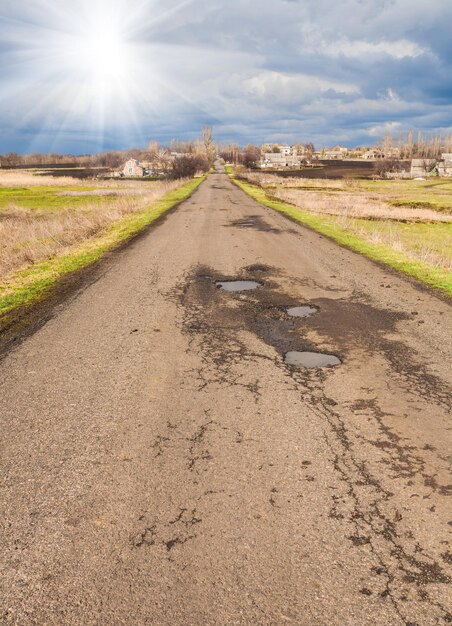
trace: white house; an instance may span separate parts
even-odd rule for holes
[[[286,145],[281,145],[277,147],[279,147],[280,153],[281,154],[285,156],[295,156],[297,155],[297,151],[294,146]]]
[[[281,152],[277,153],[270,152],[266,153],[263,153],[261,160],[261,168],[296,168],[301,166],[302,159],[295,155],[288,155]]]

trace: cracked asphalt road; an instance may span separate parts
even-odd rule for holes
[[[159,225],[99,266],[95,279],[56,308],[51,319],[6,355],[1,363],[2,489],[1,624],[27,626],[255,625],[422,626],[450,623],[451,532],[450,435],[450,368],[451,318],[449,304],[408,280],[382,268],[254,202],[233,185],[219,167],[191,198]],[[322,351],[341,357],[341,367],[304,370],[283,365],[284,352],[292,350]],[[257,290],[230,294],[217,288],[216,280],[249,279],[262,283]],[[308,304],[318,310],[310,318],[289,318],[286,307]]]

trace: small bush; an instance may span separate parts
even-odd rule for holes
[[[184,155],[174,159],[171,165],[169,177],[173,179],[192,178],[199,172],[207,172],[210,168],[210,163],[204,157],[197,155]]]

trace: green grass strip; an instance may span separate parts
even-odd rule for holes
[[[227,171],[234,183],[246,193],[260,203],[279,212],[283,213],[296,220],[325,235],[341,245],[364,255],[373,260],[383,263],[441,291],[448,296],[452,298],[452,273],[446,270],[433,265],[411,259],[408,255],[395,251],[386,245],[367,242],[359,236],[345,229],[341,226],[310,212],[300,209],[281,201],[270,198],[266,193],[264,189],[233,177],[232,168],[228,167]]]
[[[181,187],[172,191],[161,199],[151,204],[149,208],[144,211],[129,215],[114,223],[100,233],[60,256],[38,262],[20,270],[14,274],[12,278],[5,283],[0,283],[0,321],[5,322],[15,308],[29,306],[46,297],[51,289],[64,277],[95,263],[106,253],[116,248],[122,243],[133,237],[179,203],[187,199],[206,178],[202,177],[190,181]]]

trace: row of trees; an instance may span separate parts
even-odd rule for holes
[[[439,159],[443,152],[452,153],[452,133],[444,133],[440,132],[425,134],[419,130],[416,134],[414,130],[409,130],[406,134],[402,132],[396,140],[390,133],[386,134],[381,142],[381,147],[384,153],[390,153],[392,149],[397,148],[401,159],[423,158],[432,159]]]
[[[45,166],[54,166],[97,167],[116,168],[130,158],[139,158],[142,153],[139,149],[132,149],[121,151],[110,151],[101,153],[94,155],[84,155],[80,156],[54,153],[37,153],[22,155],[12,152],[0,155],[0,165],[3,167],[22,167]]]

